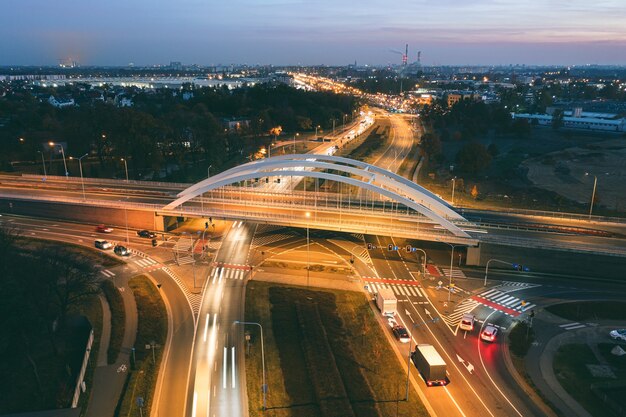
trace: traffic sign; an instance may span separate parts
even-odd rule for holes
[[[412,246],[410,245],[406,245],[406,249],[405,247],[406,252],[412,252]]]

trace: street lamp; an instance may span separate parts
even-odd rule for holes
[[[597,182],[597,177],[596,175],[592,175],[594,176],[594,183],[591,200],[589,214],[589,218],[591,219],[594,202],[596,190]],[[585,176],[589,176],[590,175],[587,171],[585,174]]]
[[[210,170],[212,167],[212,165],[209,165],[208,168],[207,174],[207,178],[210,178]]]
[[[317,141],[318,134],[318,130],[320,127],[320,125],[316,125],[315,130],[315,138]]]
[[[121,161],[123,161],[125,166],[126,181],[127,183],[129,182],[128,169],[127,164],[127,160],[125,158],[121,158]]]
[[[448,298],[448,302],[450,302],[450,299],[452,287],[452,274],[453,268],[454,248],[456,247],[467,246],[465,245],[456,245],[437,239],[437,241],[449,245],[451,248],[451,255],[450,262],[449,277]]]
[[[52,141],[50,141],[49,144],[53,149],[55,146],[59,146],[61,149],[64,165],[66,178],[68,178],[69,174],[67,167],[65,156],[64,149],[63,145],[59,143],[58,144]]]
[[[307,239],[307,288],[309,287],[310,271],[310,241],[309,226],[310,212],[306,212],[305,215],[307,219],[307,228],[306,226],[307,235],[306,233]]]
[[[299,136],[299,133],[295,133],[294,135],[293,142],[293,153],[296,154],[296,137]]]
[[[42,165],[44,174],[44,180],[47,180],[47,176],[45,164],[44,156],[42,151],[36,151],[41,154],[42,161]]]
[[[453,178],[452,179],[452,192],[451,201],[451,205],[454,206],[454,199],[455,189],[456,177],[455,177]]]
[[[78,158],[80,174],[81,178],[82,191],[83,195],[83,200],[87,201],[86,200],[84,183],[84,180],[82,166],[82,159],[87,156],[88,156],[88,153],[87,153],[82,156]]]
[[[264,344],[263,341],[263,329],[261,324],[256,322],[234,321],[233,324],[250,325],[255,325],[259,326],[261,334],[261,339],[262,361],[262,368],[263,384],[262,388],[263,398],[263,410],[266,410],[266,396],[267,388],[265,372]]]

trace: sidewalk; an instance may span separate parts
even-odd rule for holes
[[[130,359],[131,349],[134,345],[137,327],[137,313],[135,301],[132,291],[128,285],[128,277],[117,276],[117,286],[124,290],[119,292],[122,296],[126,313],[125,331],[121,349],[116,362],[110,365],[107,364],[107,353],[111,331],[110,312],[108,304],[104,296],[100,296],[103,304],[103,324],[102,335],[97,364],[94,374],[92,392],[87,406],[86,417],[109,417],[113,416],[127,377],[127,371],[130,367]]]

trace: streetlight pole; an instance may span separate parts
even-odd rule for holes
[[[210,178],[210,170],[212,167],[212,165],[209,165],[208,167],[207,174],[207,178]]]
[[[451,247],[450,267],[449,272],[449,277],[448,298],[448,302],[450,302],[452,286],[452,280],[453,264],[454,252],[454,248],[458,246],[466,246],[464,245],[455,245],[436,239],[440,242],[446,244]]]
[[[293,142],[293,153],[296,154],[296,137],[299,136],[299,133],[295,133],[294,135]]]
[[[49,141],[49,145],[54,148],[55,146],[59,146],[61,149],[63,160],[65,171],[66,179],[68,178],[69,174],[67,167],[66,159],[65,156],[64,149],[63,145],[59,143],[59,144],[56,143],[51,141],[50,143]]]
[[[123,161],[125,166],[126,181],[127,183],[129,182],[128,169],[127,164],[127,160],[125,158],[121,158],[121,161]]]
[[[82,190],[83,196],[83,200],[87,201],[86,200],[84,183],[84,180],[82,166],[82,159],[87,156],[88,156],[88,153],[87,153],[82,156],[78,158],[79,163],[79,167],[81,179]]]
[[[307,288],[309,287],[310,273],[310,243],[309,224],[310,212],[306,212],[305,214],[307,218],[307,226],[306,230],[307,232],[306,237],[307,235]]]
[[[591,220],[592,213],[595,197],[596,190],[597,184],[597,176],[594,175],[594,183],[591,201],[589,213],[589,217]]]
[[[486,265],[484,281],[484,286],[486,286],[487,282],[488,273],[489,265],[491,262],[496,262],[510,265],[510,263],[496,259],[489,259]]]
[[[42,161],[42,165],[44,174],[44,180],[47,180],[47,174],[45,164],[44,156],[42,151],[36,151],[41,154]]]
[[[455,176],[452,180],[452,192],[451,201],[451,205],[454,206],[454,200],[455,188],[456,178]]]
[[[320,126],[321,125],[316,125],[315,130],[315,140],[317,140],[318,134],[318,130]]]
[[[266,396],[267,388],[265,372],[264,344],[263,341],[263,329],[261,324],[256,322],[234,321],[234,324],[251,325],[255,325],[259,326],[261,334],[261,339],[262,361],[262,366],[263,384],[262,388],[263,398],[263,410],[266,410]]]

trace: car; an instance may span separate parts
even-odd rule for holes
[[[96,227],[96,231],[100,233],[112,233],[114,229],[103,224],[101,224]]]
[[[141,230],[136,232],[139,237],[145,238],[149,238],[152,239],[156,238],[156,234],[147,230]]]
[[[498,329],[494,326],[488,325],[483,330],[480,335],[480,338],[485,341],[489,342],[493,342],[496,338],[498,333]]]
[[[472,314],[468,313],[463,315],[459,324],[459,328],[463,330],[470,331],[474,330],[475,316]]]
[[[124,246],[120,245],[116,245],[114,248],[114,252],[116,255],[123,256],[128,256],[130,255],[130,251]]]
[[[94,246],[99,249],[106,250],[111,249],[113,245],[109,242],[105,240],[101,239],[98,239],[94,241]]]
[[[402,343],[409,343],[410,339],[410,336],[407,330],[404,326],[400,325],[396,325],[392,327],[392,331],[397,340],[398,340]]]
[[[617,341],[619,341],[617,340],[626,341],[626,329],[615,329],[617,330],[613,330],[609,333],[613,340]]]

